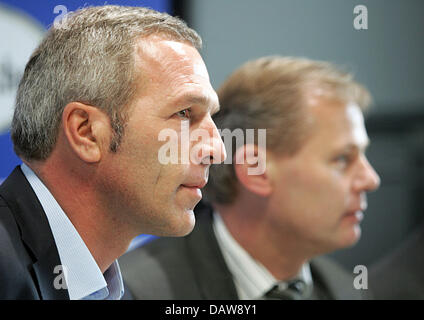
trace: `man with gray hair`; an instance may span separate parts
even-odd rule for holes
[[[364,156],[368,141],[362,113],[371,100],[368,91],[353,80],[350,74],[342,72],[329,63],[279,56],[263,58],[248,62],[231,74],[218,91],[221,110],[214,118],[219,129],[232,131],[255,129],[257,142],[248,141],[238,147],[234,140],[231,147],[225,142],[232,164],[220,164],[211,168],[210,180],[205,189],[207,197],[214,207],[204,204],[196,208],[197,227],[189,236],[174,240],[162,238],[126,254],[120,259],[124,275],[135,297],[140,299],[359,299],[363,297],[362,292],[354,287],[353,276],[332,261],[319,255],[356,244],[360,236],[360,222],[367,205],[366,192],[376,189],[379,184],[379,178]],[[266,129],[266,145],[258,143],[259,129]],[[261,162],[266,164],[264,169],[251,174],[250,170],[258,167]]]
[[[11,134],[15,150],[23,161],[0,187],[0,299],[120,299],[123,294],[123,283],[117,259],[126,251],[133,238],[143,233],[165,236],[182,236],[191,232],[195,223],[193,208],[201,199],[200,189],[205,185],[210,165],[225,158],[225,150],[212,117],[219,107],[217,96],[210,83],[207,70],[198,51],[201,45],[201,38],[182,21],[167,14],[139,7],[103,6],[85,8],[69,14],[62,21],[51,28],[28,62],[18,90]],[[158,151],[162,143],[158,138],[161,129],[172,129],[180,134],[182,122],[188,123],[190,129],[201,129],[212,137],[213,143],[200,142],[201,158],[199,162],[163,164],[158,159]]]

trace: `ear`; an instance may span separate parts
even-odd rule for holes
[[[82,160],[88,163],[92,163],[99,162],[101,158],[102,152],[105,148],[104,144],[109,138],[111,127],[110,129],[109,118],[106,114],[96,107],[87,105],[79,102],[72,102],[65,106],[62,116],[62,121],[63,129],[69,144],[77,156]]]
[[[271,183],[266,167],[266,150],[255,145],[251,144],[246,144],[236,150],[233,160],[234,162],[235,173],[238,179],[243,186],[250,191],[258,195],[265,197],[269,196],[272,192]]]

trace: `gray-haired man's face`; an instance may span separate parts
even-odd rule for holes
[[[210,164],[196,163],[178,163],[164,164],[159,161],[158,156],[159,151],[164,142],[159,139],[159,133],[165,129],[175,130],[179,135],[182,127],[181,123],[185,121],[191,130],[201,129],[209,133],[211,137],[220,141],[212,147],[220,149],[216,152],[226,153],[224,147],[216,127],[211,117],[219,108],[217,96],[210,83],[208,73],[201,57],[196,49],[189,44],[161,39],[153,36],[143,40],[142,50],[140,50],[138,63],[142,71],[143,82],[129,111],[124,137],[117,153],[110,153],[104,161],[105,165],[104,191],[110,195],[110,203],[119,204],[119,219],[126,219],[136,232],[163,235],[180,236],[189,233],[194,226],[193,208],[201,198],[200,190],[207,181]],[[203,149],[210,149],[211,145],[204,144]],[[188,146],[193,147],[194,142]]]

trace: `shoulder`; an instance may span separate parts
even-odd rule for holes
[[[0,279],[0,299],[15,299],[21,297],[21,294],[27,293],[30,283],[26,265],[30,263],[30,260],[24,249],[20,235],[20,232],[14,220],[12,213],[9,208],[5,205],[4,201],[0,198]],[[24,298],[31,298],[25,296]]]
[[[125,254],[120,260],[124,266],[129,266],[136,264],[147,269],[156,269],[157,265],[166,266],[170,263],[179,265],[187,262],[189,256],[193,255],[193,250],[204,252],[214,244],[216,243],[212,228],[212,219],[211,215],[203,210],[197,210],[196,215],[196,224],[193,231],[189,235],[182,237],[161,237],[153,240],[144,245]]]
[[[321,290],[325,291],[327,295],[331,297],[331,299],[343,300],[347,299],[352,300],[370,299],[371,295],[368,288],[364,289],[356,289],[354,285],[354,274],[342,266],[333,259],[326,256],[315,257],[311,262],[311,271],[314,283],[314,285],[320,286]]]
[[[130,289],[135,299],[204,299],[204,290],[205,283],[221,284],[221,280],[215,280],[229,273],[226,267],[214,235],[211,222],[212,218],[209,210],[196,209],[196,226],[190,234],[184,237],[159,238],[127,253],[119,259],[124,280],[126,284]]]
[[[120,263],[125,269],[129,269],[130,266],[137,265],[147,269],[157,270],[157,267],[163,265],[176,262],[181,259],[184,254],[184,238],[168,238],[164,237],[155,239],[144,245],[128,252],[119,259]]]
[[[135,299],[183,299],[187,298],[185,294],[194,290],[194,279],[192,267],[186,251],[185,238],[158,238],[143,246],[126,253],[119,260],[120,265],[125,283],[126,283]],[[177,291],[179,296],[175,296]]]
[[[422,270],[424,269],[424,255],[422,254],[424,246],[424,225],[422,225],[402,243],[396,248],[373,265],[370,270],[370,280],[376,299],[424,299],[424,274]]]
[[[4,199],[0,196],[0,209],[3,208],[7,208],[8,206]],[[1,215],[0,217],[1,219]]]
[[[311,267],[312,267],[321,274],[331,275],[333,277],[341,278],[345,280],[349,279],[353,276],[352,275],[348,273],[346,268],[343,267],[337,262],[333,259],[329,257],[325,256],[321,256],[314,258],[311,262]]]
[[[20,232],[12,213],[11,209],[7,205],[5,201],[0,197],[0,244],[1,242],[0,250],[0,254],[1,254],[0,258],[4,258],[4,253],[9,253],[14,251],[14,243],[20,240]]]
[[[349,272],[332,258],[325,256],[315,257],[311,262],[311,271],[313,275],[315,281],[320,281],[328,285],[328,284],[337,283],[344,286],[348,285],[351,286],[353,285],[353,274]]]

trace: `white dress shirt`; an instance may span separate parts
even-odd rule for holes
[[[262,299],[263,295],[276,285],[283,286],[284,282],[278,280],[258,261],[251,257],[247,251],[239,245],[237,241],[232,236],[226,227],[218,212],[214,212],[213,227],[218,243],[228,267],[233,276],[234,283],[240,300]],[[304,281],[307,287],[308,294],[312,292],[312,288],[313,284],[309,264],[305,262],[296,278]]]
[[[22,163],[21,168],[24,174],[38,198],[45,212],[56,244],[63,269],[69,296],[71,300],[119,300],[123,296],[124,290],[121,272],[116,259],[103,275],[95,260],[79,234],[72,223],[44,184],[28,166]]]

